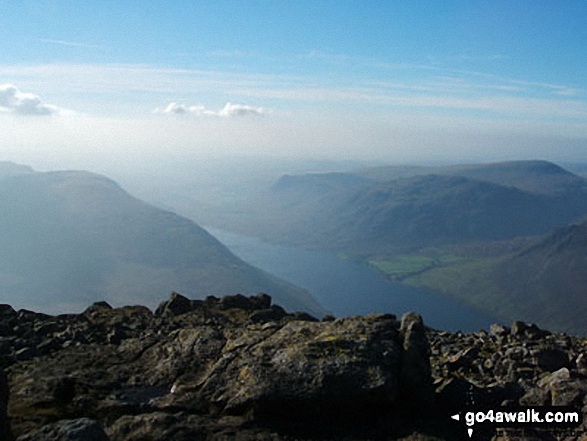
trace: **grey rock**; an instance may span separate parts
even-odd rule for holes
[[[86,418],[80,418],[72,420],[62,420],[56,423],[44,426],[39,429],[17,438],[17,441],[107,441],[111,441],[104,431],[102,425],[96,421]]]
[[[76,432],[71,427],[99,427],[101,423],[112,441],[185,440],[243,440],[306,441],[320,439],[423,439],[458,439],[462,432],[452,432],[446,422],[467,403],[481,406],[562,404],[587,405],[585,338],[550,333],[523,322],[514,323],[511,331],[494,325],[489,332],[451,333],[426,328],[421,317],[411,312],[397,321],[394,315],[375,315],[318,321],[303,313],[288,313],[265,294],[191,300],[174,293],[154,314],[143,306],[112,308],[106,304],[95,304],[82,313],[54,317],[0,306],[0,316],[8,325],[0,330],[0,365],[8,372],[10,391],[10,420],[13,432],[23,440],[56,439]],[[66,422],[75,415],[95,418],[99,425]],[[0,403],[8,399],[6,381],[0,381]]]
[[[587,376],[587,352],[581,352],[577,357],[575,362],[578,372],[583,375]]]
[[[527,329],[528,325],[524,322],[518,321],[514,321],[513,323],[512,321],[511,331],[512,335],[519,337],[523,336],[526,329]]]
[[[255,309],[256,304],[247,297],[241,294],[237,294],[232,296],[226,296],[220,299],[218,303],[218,307],[223,310],[230,309],[241,309],[246,311]]]
[[[431,378],[430,355],[430,350],[426,336],[426,331],[421,316],[413,313],[407,313],[402,316],[400,330],[403,334],[403,347],[404,351],[402,355],[399,375],[400,393],[404,408],[413,413],[428,414],[432,409],[434,397],[434,391]]]
[[[21,361],[31,360],[32,359],[38,355],[38,351],[34,348],[29,347],[25,347],[16,351],[14,355],[16,359],[16,360]]]
[[[502,325],[498,324],[491,324],[490,327],[489,334],[493,336],[499,337],[503,337],[509,335],[510,331],[510,329]]]
[[[254,311],[250,314],[249,318],[250,322],[255,323],[265,323],[271,321],[278,321],[285,317],[282,311],[279,311],[274,308],[270,308],[266,309],[262,309]]]
[[[170,316],[184,314],[190,311],[192,307],[191,301],[184,296],[175,292],[172,292],[169,299],[165,302],[161,303],[158,307],[155,312],[155,316]]]
[[[202,419],[192,415],[180,414],[171,414],[160,412],[155,412],[138,415],[129,415],[121,417],[110,426],[107,431],[113,441],[121,440],[128,441],[157,441],[162,440],[185,441],[202,441],[206,439],[206,431]]]
[[[282,417],[296,415],[336,415],[340,418],[352,417],[377,403],[382,406],[393,404],[397,397],[401,350],[394,321],[375,318],[351,318],[329,322],[308,322],[292,321],[256,344],[254,339],[250,344],[240,343],[240,348],[249,347],[245,350],[236,351],[230,346],[202,381],[202,385],[195,397],[178,395],[169,405],[173,406],[186,399],[206,402],[225,413],[232,414],[250,410],[262,418],[267,415]]]

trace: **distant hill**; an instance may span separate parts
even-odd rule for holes
[[[554,195],[563,193],[568,191],[587,190],[586,180],[559,166],[548,161],[536,160],[527,160],[482,164],[458,165],[439,167],[391,166],[374,167],[357,171],[358,175],[375,181],[384,182],[407,177],[430,175],[459,176],[504,186],[514,187],[524,191]]]
[[[297,192],[305,191],[314,193],[323,194],[334,191],[338,191],[346,189],[355,189],[367,186],[374,180],[351,173],[345,173],[331,172],[329,173],[311,173],[300,175],[283,175],[273,186],[273,190],[284,191],[293,190]]]
[[[9,161],[0,161],[0,177],[16,176],[24,174],[34,173],[34,171],[31,167],[14,163]]]
[[[453,245],[465,242],[507,239],[523,235],[544,234],[554,227],[568,223],[584,212],[569,204],[566,198],[558,198],[525,192],[518,189],[461,177],[427,175],[379,184],[359,192],[347,200],[337,215],[337,243],[351,247],[356,244],[378,253],[411,250],[420,248]],[[587,204],[587,193],[582,201]]]
[[[506,163],[436,168],[412,167],[382,167],[357,171],[356,177],[349,173],[341,174],[303,175],[295,177],[283,177],[273,188],[274,202],[268,204],[269,216],[280,216],[284,239],[296,237],[299,242],[334,250],[363,255],[412,251],[420,248],[452,245],[478,241],[499,240],[522,236],[546,234],[554,228],[564,226],[587,214],[587,181],[554,164],[543,161],[521,161]]]
[[[292,309],[301,309],[318,314],[323,312],[318,303],[303,290],[243,262],[198,225],[171,212],[160,210],[131,196],[110,179],[93,173],[76,171],[41,173],[14,164],[0,163],[0,302],[56,312],[84,307],[90,302],[103,299],[118,305],[137,303],[153,306],[163,292],[177,291],[194,298],[238,293],[253,294],[261,291],[268,292],[281,303]]]

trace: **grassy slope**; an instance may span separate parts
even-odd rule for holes
[[[477,309],[488,311],[494,316],[506,321],[512,319],[512,314],[515,314],[515,307],[504,302],[503,294],[492,280],[492,274],[500,263],[509,255],[506,242],[500,242],[489,245],[479,245],[472,247],[455,247],[443,249],[421,250],[411,254],[380,256],[376,259],[367,260],[369,264],[379,270],[391,280],[414,286],[425,287],[448,297],[455,298],[468,304]],[[518,249],[520,244],[511,243],[513,248]]]
[[[549,329],[583,334],[587,334],[587,323],[584,318],[584,311],[587,307],[587,273],[584,268],[587,263],[587,222],[564,228],[542,238],[529,238],[512,242],[509,247],[506,241],[483,253],[473,249],[460,249],[459,258],[431,266],[424,256],[404,256],[400,259],[390,259],[378,268],[395,278],[400,270],[405,270],[401,277],[402,283],[426,287],[447,296],[461,300],[479,309],[487,311],[504,321],[523,320],[536,323]],[[404,262],[412,262],[411,267]]]

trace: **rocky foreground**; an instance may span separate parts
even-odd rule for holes
[[[240,295],[192,301],[175,293],[154,312],[140,305],[114,309],[104,302],[94,304],[83,313],[52,316],[0,305],[0,440],[36,441],[265,440],[449,440],[468,439],[464,425],[449,418],[471,405],[573,405],[585,414],[587,401],[587,339],[552,333],[517,321],[509,328],[495,325],[487,332],[466,334],[439,332],[426,328],[417,314],[406,314],[399,320],[388,314],[337,319],[327,317],[320,321],[304,313],[288,314],[263,294],[248,298]],[[474,439],[577,440],[586,434],[584,425],[566,433],[537,429],[494,431],[475,430]]]

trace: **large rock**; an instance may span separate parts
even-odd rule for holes
[[[53,424],[47,425],[25,435],[19,437],[16,441],[107,441],[111,441],[104,431],[102,425],[96,421],[86,418],[71,420],[63,420]]]
[[[419,398],[418,384],[425,385],[427,351],[423,324],[409,326],[400,335],[398,323],[392,315],[375,315],[320,322],[306,314],[289,314],[263,294],[248,298],[238,295],[220,299],[210,297],[197,305],[175,293],[156,315],[140,307],[112,308],[102,303],[95,304],[82,314],[65,318],[43,317],[28,313],[22,316],[23,347],[45,347],[48,353],[43,352],[28,360],[17,361],[10,368],[14,402],[12,408],[17,435],[36,434],[38,430],[63,430],[54,420],[66,420],[70,415],[96,417],[112,426],[108,429],[115,440],[141,439],[141,425],[146,424],[153,433],[197,438],[202,431],[243,431],[215,420],[238,417],[245,421],[279,421],[287,427],[309,421],[323,423],[326,432],[343,426],[352,431],[355,426],[369,427],[377,418],[385,420],[405,404],[399,402],[401,375]],[[252,432],[264,439],[274,437],[263,425]],[[412,368],[418,371],[410,376],[406,373]],[[187,417],[178,420],[178,412]],[[44,329],[40,335],[33,329]]]
[[[366,412],[388,409],[396,403],[402,350],[393,316],[377,315],[364,318],[350,318],[327,322],[292,321],[279,329],[249,329],[237,338],[227,342],[220,356],[203,378],[198,379],[198,383],[178,390],[169,405],[173,407],[190,403],[207,403],[207,407],[224,414],[239,414],[253,412],[257,418],[299,419],[310,418],[317,419],[334,416],[338,419],[358,418]]]
[[[187,298],[175,292],[172,292],[169,300],[161,303],[156,310],[155,313],[156,316],[169,315],[177,315],[184,314],[192,310],[192,302]]]
[[[430,350],[422,317],[414,313],[407,313],[402,316],[400,330],[403,336],[403,353],[399,375],[400,391],[404,408],[415,414],[425,415],[431,412],[434,401],[434,391],[431,377]]]

